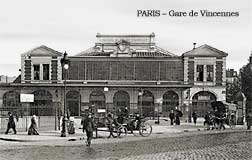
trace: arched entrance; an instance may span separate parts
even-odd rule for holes
[[[143,116],[146,117],[154,117],[154,97],[152,93],[150,91],[144,90],[142,93],[142,95],[138,95],[138,107],[140,114],[142,111]]]
[[[211,103],[211,102],[216,101],[216,96],[212,93],[208,91],[201,91],[197,93],[192,97],[192,112],[194,111],[196,112],[198,116],[203,117],[207,112],[212,110]]]
[[[80,93],[77,91],[69,91],[68,93],[67,91],[66,98],[66,103],[68,111],[69,116],[79,116],[80,114]]]
[[[2,114],[6,114],[10,111],[11,112],[13,112],[13,114],[23,115],[22,109],[20,101],[20,94],[18,92],[14,91],[10,91],[6,92],[3,96],[3,105],[1,110],[6,112],[4,113],[5,112],[0,112],[0,116]]]
[[[19,107],[21,106],[20,99],[20,94],[18,92],[14,91],[10,91],[6,92],[3,96],[3,107],[10,108],[14,108]]]
[[[169,116],[168,115],[171,110],[175,110],[176,108],[179,104],[179,98],[178,94],[173,91],[167,91],[163,96],[162,111],[163,115]]]
[[[120,110],[126,109],[124,108],[127,107],[129,111],[130,102],[130,98],[129,94],[125,91],[122,90],[117,92],[114,95],[113,100],[115,111],[118,112]]]
[[[98,90],[96,90],[92,92],[89,97],[89,102],[92,107],[92,112],[97,113],[97,110],[100,109],[106,109],[106,106],[105,95],[102,91]]]
[[[54,112],[52,100],[52,96],[50,92],[45,90],[39,90],[35,91],[31,94],[34,94],[34,102],[32,103],[31,104],[30,112],[27,113],[31,113],[28,115],[33,115],[33,114],[41,116],[50,116],[54,115]]]

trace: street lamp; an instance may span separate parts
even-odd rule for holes
[[[104,87],[104,91],[106,95],[107,93],[109,90],[109,88],[108,87]],[[105,101],[105,107],[107,113],[107,105]],[[108,96],[104,96],[106,97]]]
[[[143,90],[139,90],[139,93],[138,93],[140,101],[140,114],[142,118],[142,113],[143,101],[143,97],[144,91]]]
[[[63,112],[64,116],[63,114],[62,126],[61,137],[66,137],[66,120],[67,122],[66,117],[67,119],[66,110],[66,71],[68,70],[69,66],[69,62],[70,62],[68,58],[67,57],[67,53],[65,52],[62,59],[61,60],[61,65],[63,68],[62,72],[63,70],[64,83],[64,114]]]

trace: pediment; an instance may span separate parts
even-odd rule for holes
[[[226,57],[228,54],[215,48],[205,44],[206,45],[203,45],[199,47],[187,52],[182,55],[185,57]]]
[[[49,56],[53,57],[51,56],[55,57],[62,56],[62,53],[52,49],[46,46],[42,45],[42,46],[37,47],[29,51],[24,53],[24,54],[21,55],[24,56]]]

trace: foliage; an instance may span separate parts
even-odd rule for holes
[[[241,73],[241,87],[242,91],[246,97],[248,101],[252,101],[252,67],[251,69],[252,65],[252,64],[248,64],[242,68]]]
[[[241,69],[241,87],[242,91],[247,99],[246,106],[247,110],[252,110],[252,64],[250,63],[248,64]]]
[[[226,89],[226,101],[230,103],[235,101],[237,94],[240,92],[241,88],[241,79],[238,77],[236,77],[236,81],[235,79],[234,83],[231,83],[227,84]]]

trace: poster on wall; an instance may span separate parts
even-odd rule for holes
[[[20,102],[34,102],[34,94],[20,94]]]

